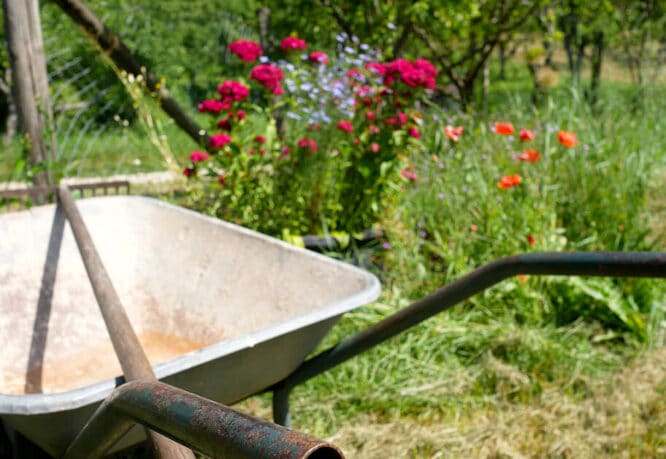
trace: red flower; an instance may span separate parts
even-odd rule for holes
[[[365,68],[372,71],[381,76],[385,75],[386,73],[386,68],[383,64],[376,62],[370,62],[366,64],[365,63]]]
[[[246,114],[244,110],[238,110],[236,113],[236,118],[237,116],[239,120],[243,120],[246,119]]]
[[[462,126],[455,127],[448,125],[447,125],[444,130],[445,134],[448,138],[454,142],[458,142],[463,133],[464,129]]]
[[[529,141],[535,139],[535,132],[526,128],[522,128],[521,127],[519,136],[522,141]]]
[[[527,235],[526,238],[527,243],[531,246],[535,244],[536,242],[535,238],[531,235]]]
[[[558,131],[558,139],[563,146],[568,147],[575,147],[578,143],[575,133],[567,131]]]
[[[229,135],[222,133],[223,134],[218,134],[210,136],[210,147],[213,148],[221,148],[231,142],[231,138]]]
[[[190,155],[189,157],[192,162],[195,163],[208,160],[210,157],[208,153],[200,151],[193,151]]]
[[[231,131],[232,127],[231,122],[229,118],[224,118],[217,123],[217,127],[220,129],[227,131]]]
[[[263,51],[259,44],[253,41],[249,40],[238,40],[231,43],[228,48],[232,53],[237,55],[242,61],[247,62],[255,61],[258,57],[262,55]]]
[[[266,138],[263,136],[256,136],[254,139],[255,142],[260,143],[262,144],[266,142]]]
[[[522,182],[522,178],[518,173],[513,175],[503,176],[498,183],[498,187],[501,189],[505,189],[514,187],[518,185]]]
[[[220,185],[224,186],[226,185],[226,181],[223,175],[219,175],[217,180]]]
[[[344,132],[349,133],[353,132],[354,128],[351,122],[346,120],[343,120],[338,122],[336,128]]]
[[[470,227],[470,231],[473,232],[478,232],[479,228],[478,225],[474,224],[471,224]]]
[[[315,140],[305,137],[298,141],[298,146],[303,149],[310,150],[311,154],[316,152],[318,146]]]
[[[310,62],[317,63],[324,65],[326,65],[329,63],[329,59],[326,53],[322,51],[316,51],[309,54],[309,58]]]
[[[420,133],[418,129],[415,127],[411,126],[409,127],[408,128],[408,132],[413,138],[418,139],[420,138]]]
[[[292,36],[284,38],[281,42],[281,48],[283,52],[287,52],[293,50],[302,50],[306,49],[307,43],[303,40]]]
[[[280,82],[284,77],[284,76],[280,68],[271,64],[260,64],[253,68],[250,74],[250,79],[256,80],[261,85],[268,89],[271,89],[274,94],[277,89],[281,90]]]
[[[519,161],[533,162],[531,163],[536,162],[540,159],[540,155],[537,150],[531,149],[525,149],[518,157]]]
[[[366,115],[366,119],[370,121],[374,120],[376,117],[376,113],[373,111],[367,111],[365,117]]]
[[[408,168],[403,168],[401,172],[401,175],[411,181],[415,181],[418,179],[418,175],[414,172],[415,167],[412,165]]]
[[[511,124],[513,123],[501,122],[498,122],[494,123],[494,131],[499,134],[504,135],[509,135],[513,134],[515,130],[513,125]]]
[[[236,101],[241,101],[249,96],[249,90],[246,86],[241,83],[229,80],[227,80],[217,87],[217,91],[220,95],[223,101],[227,102]]]
[[[349,78],[362,78],[363,75],[362,74],[358,69],[354,68],[353,68],[349,70],[344,74]]]
[[[229,109],[231,106],[231,102],[214,99],[209,100],[205,100],[197,105],[198,111],[203,113],[207,112],[215,114],[219,114],[223,110]]]
[[[196,169],[192,167],[187,167],[189,168],[185,168],[182,172],[186,177],[189,177],[195,174],[196,173]]]

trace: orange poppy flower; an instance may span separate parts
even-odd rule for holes
[[[536,162],[540,159],[540,155],[537,150],[531,149],[525,149],[518,157],[519,161],[533,162],[531,163]]]
[[[501,177],[500,181],[499,181],[497,186],[501,189],[505,189],[514,187],[522,183],[522,178],[518,173],[513,175],[509,175]]]
[[[494,131],[499,134],[504,135],[509,135],[513,134],[515,130],[513,124],[511,123],[501,122],[497,122],[495,123],[494,124]]]
[[[575,133],[567,131],[558,131],[558,139],[563,146],[568,147],[575,147],[578,143]]]
[[[521,128],[519,136],[521,140],[525,141],[529,141],[535,139],[535,135],[534,131],[525,128]]]
[[[455,127],[448,125],[447,125],[444,130],[446,136],[454,142],[457,142],[462,135],[464,130],[465,129],[461,126]]]

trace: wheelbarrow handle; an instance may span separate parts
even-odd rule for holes
[[[208,457],[223,457],[227,459],[270,459],[274,458],[297,459],[343,459],[344,455],[338,448],[329,443],[266,421],[252,417],[210,400],[157,381],[133,381],[118,387],[99,407],[65,453],[64,459],[91,458],[101,457],[136,421],[157,430],[191,446]]]
[[[155,375],[108,274],[99,255],[92,239],[67,186],[61,185],[58,189],[58,200],[68,220],[78,247],[112,343],[126,381],[139,380],[156,380]],[[150,436],[158,456],[164,459],[194,459],[193,453],[188,449],[164,436],[151,431]]]
[[[288,400],[291,390],[296,386],[342,363],[398,334],[508,278],[519,274],[540,275],[570,275],[605,277],[639,277],[666,278],[666,252],[543,252],[514,255],[502,258],[484,265],[378,322],[362,330],[304,362],[282,381],[272,387],[275,421],[289,426]]]

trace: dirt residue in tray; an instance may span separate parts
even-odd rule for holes
[[[42,365],[38,365],[30,369],[27,373],[19,374],[8,374],[0,375],[0,393],[20,395],[30,393],[51,393],[72,390],[119,376],[122,372],[111,343],[108,341],[101,344],[93,345],[82,351],[66,357],[47,361]],[[154,365],[187,353],[204,347],[208,344],[173,335],[169,335],[152,331],[144,331],[137,335],[150,361]]]

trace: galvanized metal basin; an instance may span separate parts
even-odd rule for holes
[[[156,200],[141,197],[115,196],[79,200],[79,208],[112,280],[159,379],[221,403],[232,404],[284,378],[299,365],[345,312],[376,299],[381,288],[375,276],[349,265],[286,244],[275,239]],[[0,215],[0,417],[51,454],[60,455],[103,398],[119,383],[120,369],[70,229],[63,215],[53,205]],[[133,430],[118,448],[141,439],[140,429]]]

